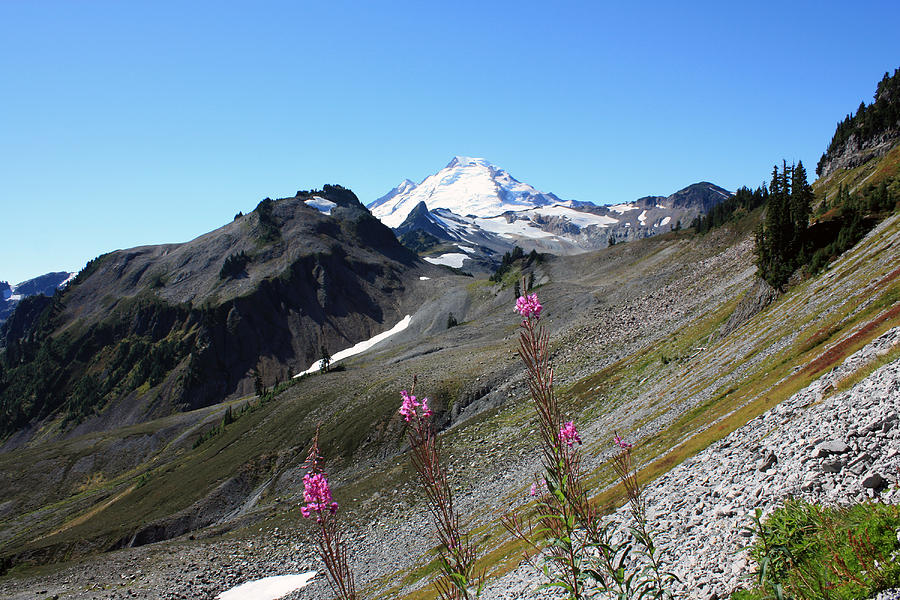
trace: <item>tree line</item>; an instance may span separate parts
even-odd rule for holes
[[[694,229],[701,234],[732,221],[736,220],[766,203],[768,198],[768,189],[763,185],[751,191],[746,185],[739,188],[733,195],[710,208],[706,214],[701,214],[694,218],[690,225]]]
[[[826,163],[834,158],[842,151],[845,144],[855,135],[857,147],[888,131],[892,131],[900,135],[900,68],[897,68],[891,76],[887,71],[877,86],[874,102],[868,105],[861,101],[855,115],[846,115],[844,120],[838,123],[831,142],[816,166],[816,174],[821,175]]]

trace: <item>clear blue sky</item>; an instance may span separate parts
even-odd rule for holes
[[[305,2],[68,1],[8,0],[0,2],[0,278],[14,283],[53,270],[79,270],[88,259],[111,250],[145,244],[186,241],[230,221],[236,211],[251,211],[259,200],[337,182],[352,189],[367,204],[407,177],[418,181],[441,168],[456,154],[484,157],[538,188],[565,198],[607,203],[672,192],[702,179],[730,188],[762,183],[776,161],[802,159],[811,173],[838,120],[871,97],[884,72],[900,66],[899,2],[658,3],[596,2]]]

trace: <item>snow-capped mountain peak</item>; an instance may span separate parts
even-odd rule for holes
[[[416,187],[416,183],[409,179],[405,179],[394,189],[401,193],[412,189]]]
[[[444,168],[417,184],[407,179],[384,196],[368,205],[369,210],[384,223],[393,229],[403,244],[418,253],[427,261],[475,271],[492,272],[496,267],[500,257],[517,245],[526,250],[564,254],[583,252],[623,241],[638,239],[679,228],[731,194],[727,191],[706,181],[694,184],[669,196],[649,196],[630,202],[604,206],[572,200],[563,201],[551,193],[545,193],[515,179],[507,172],[483,158],[455,156]]]
[[[474,166],[497,170],[497,168],[484,158],[479,158],[463,156],[455,156],[447,165],[445,168],[450,169],[457,167],[470,167]]]
[[[425,202],[430,209],[445,208],[459,215],[472,215],[478,217],[493,217],[508,211],[518,211],[543,206],[565,203],[554,195],[545,193],[517,180],[504,170],[481,158],[455,156],[443,169],[425,179],[418,186],[406,180],[386,195],[369,204],[370,211],[389,227],[398,227],[420,202]]]

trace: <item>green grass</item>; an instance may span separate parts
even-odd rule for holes
[[[757,514],[755,528],[756,538],[749,554],[758,565],[756,587],[732,595],[735,600],[761,600],[774,593],[801,600],[850,600],[871,598],[879,592],[900,585],[900,544],[896,532],[900,527],[900,506],[875,503],[858,504],[851,507],[827,507],[792,498],[761,522]]]

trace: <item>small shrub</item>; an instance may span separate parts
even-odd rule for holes
[[[320,348],[320,372],[324,373],[328,372],[331,365],[332,359],[330,354],[323,343]]]
[[[243,251],[231,254],[225,260],[220,270],[219,277],[223,279],[233,278],[237,277],[244,272],[245,268],[249,261],[249,256]]]
[[[757,563],[756,588],[748,591],[749,595],[784,597],[805,599],[834,598],[838,599],[869,598],[881,591],[900,586],[900,540],[896,537],[900,524],[900,507],[878,503],[861,504],[850,507],[828,507],[797,499],[790,499],[763,521],[758,510],[752,528],[757,537],[749,553]]]
[[[274,215],[274,206],[275,202],[270,198],[264,198],[258,205],[255,211],[258,215],[259,221],[258,241],[261,243],[277,242],[281,237],[280,229]]]

